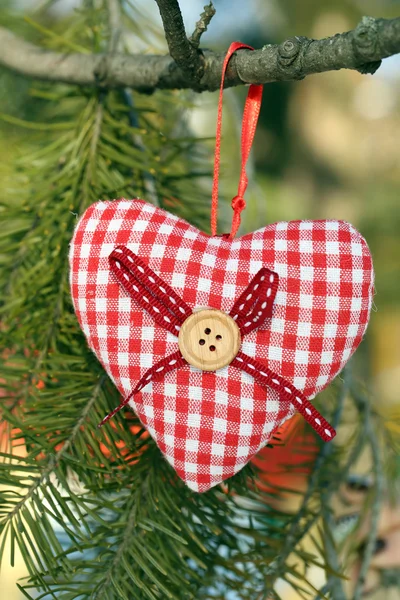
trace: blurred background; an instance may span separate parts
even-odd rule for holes
[[[300,82],[265,85],[262,110],[249,171],[250,181],[242,227],[243,233],[279,220],[341,218],[350,221],[367,240],[373,256],[376,274],[376,295],[369,329],[355,359],[375,402],[390,415],[399,414],[400,364],[400,107],[400,55],[385,60],[374,77],[344,70],[311,76]],[[269,43],[278,43],[294,35],[322,38],[354,28],[363,15],[390,18],[400,15],[399,0],[301,0],[215,0],[216,14],[201,46],[223,51],[235,39],[257,47]],[[241,113],[246,89],[226,90],[223,134],[221,195],[226,202],[220,209],[227,225],[230,215],[229,202],[236,192],[239,163]],[[69,18],[82,3],[78,0],[59,0],[55,2],[31,0],[2,0],[0,8],[0,24],[40,41],[40,34],[22,16],[45,15],[48,28]],[[0,70],[0,113],[28,120],[41,108],[31,94],[29,81]],[[184,92],[186,125],[199,137],[212,138],[215,134],[217,93],[198,94]],[[156,2],[130,0],[154,25],[142,39],[127,35],[128,48],[133,52],[166,52]],[[33,142],[25,129],[0,122],[0,160],[3,170]],[[378,561],[400,563],[400,518],[398,510],[387,509],[380,537],[386,541]],[[0,580],[1,600],[20,600],[14,581],[25,573],[23,565],[18,563],[14,569],[3,568]],[[204,0],[181,0],[181,6],[187,30],[190,34],[203,8]],[[398,586],[374,595],[374,573],[365,597],[391,599],[400,598]],[[213,145],[212,141],[206,143],[206,154],[211,170]],[[203,176],[197,184],[211,191],[211,179]],[[281,589],[284,600],[297,599],[293,591]],[[316,587],[320,587],[321,572],[314,572]]]

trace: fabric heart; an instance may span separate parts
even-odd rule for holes
[[[155,363],[178,351],[177,337],[158,325],[120,285],[109,269],[109,256],[117,246],[124,246],[137,255],[174,290],[190,308],[209,307],[229,313],[234,303],[260,269],[266,267],[280,276],[271,316],[264,325],[242,338],[241,350],[287,380],[308,398],[312,398],[338,374],[361,341],[368,323],[373,293],[373,274],[372,261],[366,241],[350,224],[340,221],[297,221],[273,224],[237,239],[206,235],[184,221],[139,199],[99,202],[89,207],[77,224],[70,248],[70,284],[75,311],[89,344],[125,399],[143,376]],[[215,372],[206,372],[186,364],[166,374],[163,379],[149,383],[129,403],[178,474],[192,490],[204,492],[239,471],[270,438],[278,426],[295,412],[294,407],[273,389],[262,387],[250,374],[229,365]]]

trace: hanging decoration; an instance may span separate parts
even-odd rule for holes
[[[347,222],[330,220],[279,222],[236,239],[247,185],[246,165],[255,133],[262,95],[262,86],[250,85],[244,111],[242,134],[242,162],[238,193],[232,202],[233,216],[231,234],[217,235],[217,216],[223,85],[226,68],[233,53],[248,46],[234,42],[227,53],[223,69],[218,112],[210,236],[177,217],[138,199],[96,203],[89,207],[78,222],[70,247],[70,282],[74,308],[89,345],[121,393],[122,402],[99,425],[103,425],[126,404],[133,408],[171,465],[191,489],[202,493],[235,474],[266,444],[282,423],[298,411],[325,442],[334,439],[335,431],[309,401],[338,374],[362,340],[369,318],[373,292],[373,266],[368,246],[360,234]]]

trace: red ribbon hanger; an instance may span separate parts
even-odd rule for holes
[[[240,226],[241,218],[241,213],[246,206],[244,196],[248,183],[248,179],[246,173],[246,166],[250,153],[255,133],[262,100],[263,86],[251,84],[248,93],[244,109],[242,123],[241,148],[241,169],[237,195],[232,200],[231,205],[234,213],[233,216],[230,238],[234,238]],[[228,49],[223,65],[218,106],[215,150],[214,163],[214,175],[212,191],[211,218],[211,232],[213,236],[217,235],[218,192],[220,165],[223,95],[225,75],[229,61],[234,53],[239,49],[244,49],[255,50],[251,46],[237,42],[233,42]]]

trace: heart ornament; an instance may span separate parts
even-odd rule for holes
[[[70,247],[70,286],[75,312],[89,345],[122,395],[122,403],[103,419],[102,424],[129,403],[176,472],[193,491],[204,492],[235,474],[269,441],[278,427],[298,410],[320,436],[329,442],[336,433],[309,401],[338,374],[362,340],[369,318],[373,295],[373,265],[366,241],[348,222],[331,220],[278,222],[236,239],[247,181],[245,170],[255,131],[263,87],[250,85],[245,107],[242,131],[242,164],[237,196],[232,200],[233,218],[231,234],[216,236],[223,84],[227,63],[234,52],[246,46],[234,42],[225,57],[218,110],[210,237],[181,219],[139,199],[98,202],[89,207],[78,221]]]
[[[240,352],[256,360],[291,384],[308,399],[312,398],[338,374],[362,340],[368,322],[373,296],[373,272],[371,256],[365,240],[350,224],[340,221],[298,221],[277,223],[236,239],[220,236],[209,236],[179,218],[141,200],[137,199],[97,203],[89,207],[78,222],[70,247],[70,284],[75,311],[88,343],[124,398],[128,398],[136,384],[159,362],[179,351],[178,335],[157,324],[154,319],[121,285],[110,267],[110,257],[116,248],[124,247],[137,256],[192,310],[208,307],[228,314],[259,271],[265,267],[280,277],[271,314],[260,327],[241,337]],[[296,406],[271,387],[262,385],[252,375],[231,363],[215,371],[207,371],[186,363],[148,383],[130,399],[129,403],[180,477],[195,491],[205,491],[237,472],[265,445],[282,422],[294,414]],[[218,331],[210,331],[209,338],[216,347]]]

